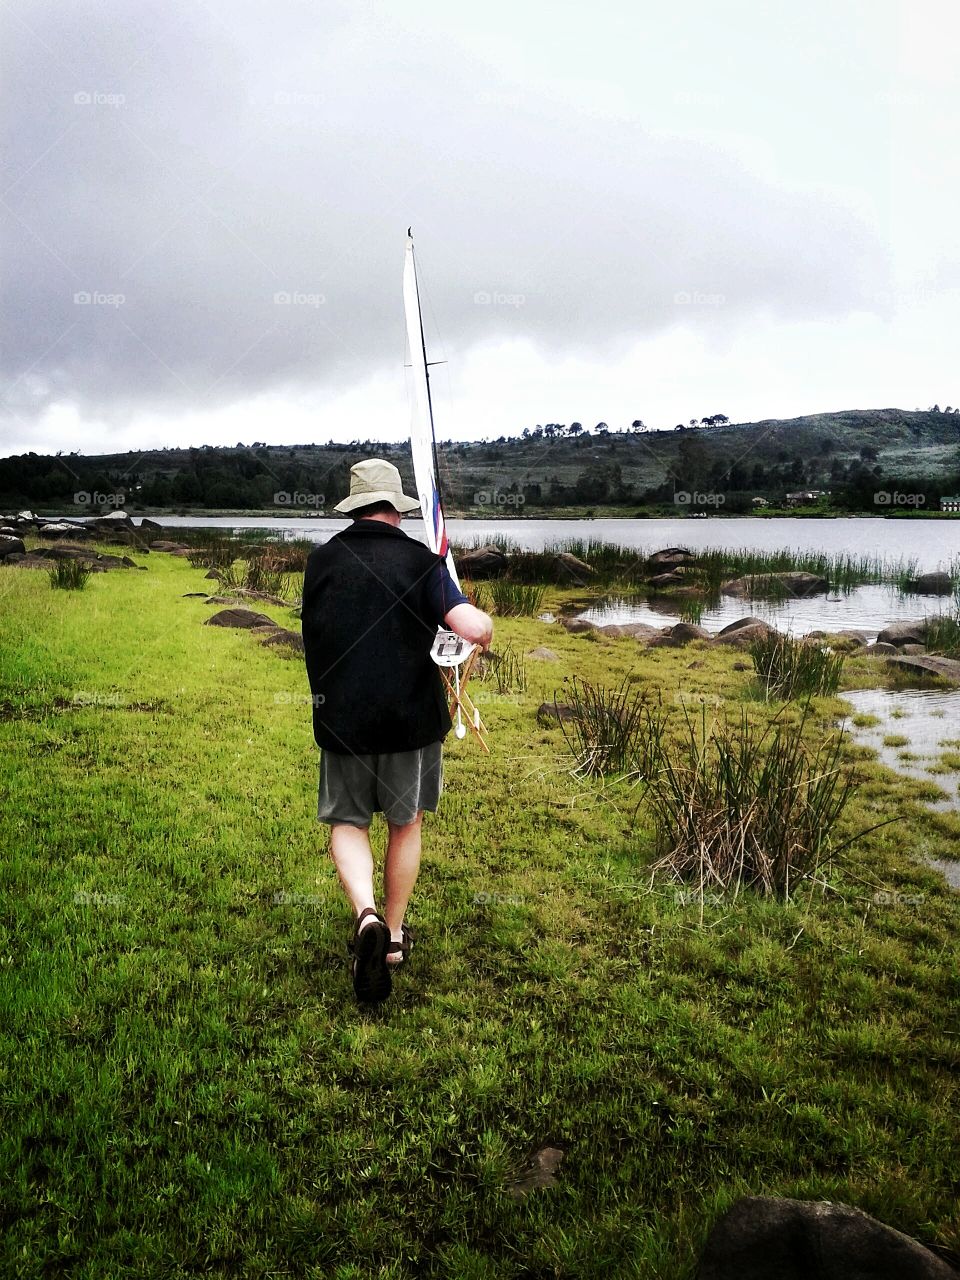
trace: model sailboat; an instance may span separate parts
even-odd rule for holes
[[[428,363],[424,338],[412,234],[408,228],[403,279],[403,298],[410,358],[412,396],[411,445],[415,479],[425,527],[427,544],[433,552],[444,558],[454,583],[460,585],[446,531],[441,501]],[[450,630],[439,629],[431,654],[440,669],[449,695],[451,716],[455,719],[456,737],[464,738],[468,723],[485,750],[489,750],[485,740],[485,729],[477,709],[467,694],[465,686],[480,650]]]

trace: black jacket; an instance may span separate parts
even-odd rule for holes
[[[347,754],[375,754],[413,750],[441,740],[452,726],[439,670],[429,656],[438,625],[442,623],[431,603],[428,580],[442,559],[399,529],[379,521],[362,520],[354,523],[309,554],[305,575],[302,608],[302,631],[308,677],[313,698],[313,733],[320,748]]]

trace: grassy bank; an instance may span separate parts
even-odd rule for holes
[[[844,1200],[928,1242],[957,1249],[959,902],[918,857],[960,855],[960,820],[922,807],[934,784],[899,779],[867,761],[837,839],[897,814],[786,905],[742,894],[734,905],[649,879],[655,837],[641,788],[624,779],[576,780],[561,728],[538,725],[535,709],[573,676],[660,691],[677,730],[689,706],[774,714],[742,654],[704,647],[644,650],[631,640],[578,635],[526,618],[500,620],[496,646],[521,654],[547,644],[559,660],[524,659],[525,679],[499,693],[493,677],[471,687],[491,732],[492,757],[450,740],[441,813],[428,821],[422,874],[411,913],[419,946],[379,1015],[357,1011],[344,962],[349,915],[314,816],[316,767],[303,665],[241,632],[204,627],[203,569],[155,553],[137,570],[94,575],[83,592],[51,590],[45,573],[0,568],[0,720],[3,863],[2,982],[4,1227],[0,1271],[8,1275],[332,1277],[687,1277],[713,1219],[740,1194],[765,1193]],[[517,1200],[508,1189],[544,1143],[564,1150],[555,1186]],[[843,704],[817,702],[809,733],[820,738]],[[294,626],[288,608],[265,605],[261,611]],[[564,595],[549,589],[543,607],[558,609]],[[848,664],[848,684],[871,679]]]

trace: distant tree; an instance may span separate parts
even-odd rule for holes
[[[864,461],[876,461],[879,455],[877,450],[874,446],[868,445],[862,445],[859,451],[860,458]]]
[[[687,429],[684,423],[680,423],[675,426],[674,430],[678,432],[682,432]]]
[[[568,429],[568,435],[573,436],[579,436],[583,430],[582,424],[578,422],[572,422]]]
[[[645,425],[641,419],[637,419],[632,422],[631,427],[634,432],[641,432],[645,430]]]
[[[609,432],[609,425],[602,421],[597,424],[595,429],[598,434],[605,434]]]
[[[692,428],[696,428],[699,424],[699,420],[696,418],[691,418],[688,425]]]

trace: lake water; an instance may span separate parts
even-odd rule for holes
[[[788,549],[836,554],[874,555],[893,560],[915,560],[921,572],[948,567],[951,561],[960,561],[960,520],[890,520],[877,518],[800,519],[723,518],[627,519],[586,519],[451,520],[448,525],[451,540],[466,545],[496,536],[505,537],[532,551],[567,540],[597,540],[649,552],[672,546],[685,546],[693,550],[720,547],[768,551]],[[266,528],[288,537],[305,537],[321,542],[349,523],[343,519],[167,516],[159,521],[166,527]],[[407,519],[403,526],[414,536],[422,537],[423,527],[421,519]]]
[[[714,634],[730,623],[749,615],[763,619],[780,631],[800,637],[814,630],[829,632],[851,629],[862,631],[869,640],[875,640],[879,631],[894,621],[911,621],[950,610],[951,598],[904,595],[894,586],[863,586],[849,592],[775,602],[722,597],[715,607],[703,609],[696,621]],[[579,615],[599,625],[641,622],[662,628],[682,620],[677,601],[668,598],[654,599],[611,597],[599,601]]]

